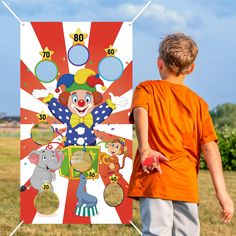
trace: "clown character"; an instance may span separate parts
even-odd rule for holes
[[[96,137],[93,128],[104,121],[110,115],[117,105],[122,106],[127,106],[127,98],[115,96],[110,92],[111,99],[107,99],[104,103],[101,103],[103,99],[103,94],[97,91],[95,85],[100,85],[104,88],[104,83],[93,70],[86,68],[77,71],[75,75],[71,74],[65,74],[58,79],[56,93],[60,92],[58,99],[50,92],[50,89],[46,90],[34,90],[32,95],[36,98],[43,98],[44,96],[43,102],[48,104],[48,107],[54,117],[67,126],[65,146],[76,145],[83,146],[87,145],[92,146],[96,145]]]
[[[118,177],[122,177],[122,176],[119,172],[119,170],[124,168],[125,163],[125,159],[128,155],[127,151],[127,147],[125,145],[125,140],[122,138],[117,138],[111,142],[106,144],[106,147],[109,154],[103,152],[100,154],[100,158],[102,173],[103,177],[106,177],[111,174],[111,175],[114,174]],[[117,155],[121,155],[123,154],[122,162],[122,166],[120,166],[118,157],[117,156]]]

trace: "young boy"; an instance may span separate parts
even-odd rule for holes
[[[159,50],[158,67],[162,80],[145,81],[138,85],[134,93],[130,122],[135,124],[138,141],[138,146],[129,187],[128,196],[140,200],[140,205],[143,236],[158,235],[162,236],[177,235],[195,236],[200,234],[198,211],[199,196],[198,191],[198,175],[200,160],[201,149],[210,171],[217,198],[222,208],[221,219],[226,223],[233,217],[234,209],[233,202],[229,196],[226,189],[222,170],[221,159],[217,144],[217,138],[208,109],[207,103],[194,92],[184,85],[185,76],[191,73],[194,68],[194,62],[198,52],[197,44],[190,38],[181,33],[166,36],[160,44]]]

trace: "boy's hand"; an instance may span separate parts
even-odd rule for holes
[[[229,223],[232,218],[234,213],[234,204],[232,200],[226,191],[225,192],[217,193],[216,196],[222,208],[221,216],[221,220],[225,223]]]
[[[146,150],[142,152],[141,153],[141,163],[144,173],[145,171],[148,175],[152,170],[156,169],[161,175],[162,171],[160,165],[160,161],[168,161],[168,160],[164,155],[159,152],[155,151],[151,149],[150,150]],[[153,158],[153,162],[152,165],[145,165],[145,160],[150,157]]]

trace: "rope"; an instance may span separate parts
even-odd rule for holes
[[[12,236],[20,227],[24,222],[25,221],[21,221],[19,225],[11,232],[9,236]]]
[[[143,12],[151,3],[151,1],[149,1],[138,13],[133,19],[130,23],[131,26]]]
[[[142,234],[142,233],[134,223],[130,220],[129,222],[131,223],[131,224],[141,236]]]
[[[23,21],[15,14],[15,13],[3,0],[2,3],[9,11],[17,20],[23,27],[24,25]]]

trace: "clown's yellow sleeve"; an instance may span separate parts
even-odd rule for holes
[[[54,99],[54,95],[52,94],[47,94],[49,95],[42,100],[44,103],[47,103],[51,101],[52,99],[53,97]]]
[[[106,102],[108,106],[109,107],[114,110],[116,109],[116,105],[110,100],[112,99],[107,99]]]

